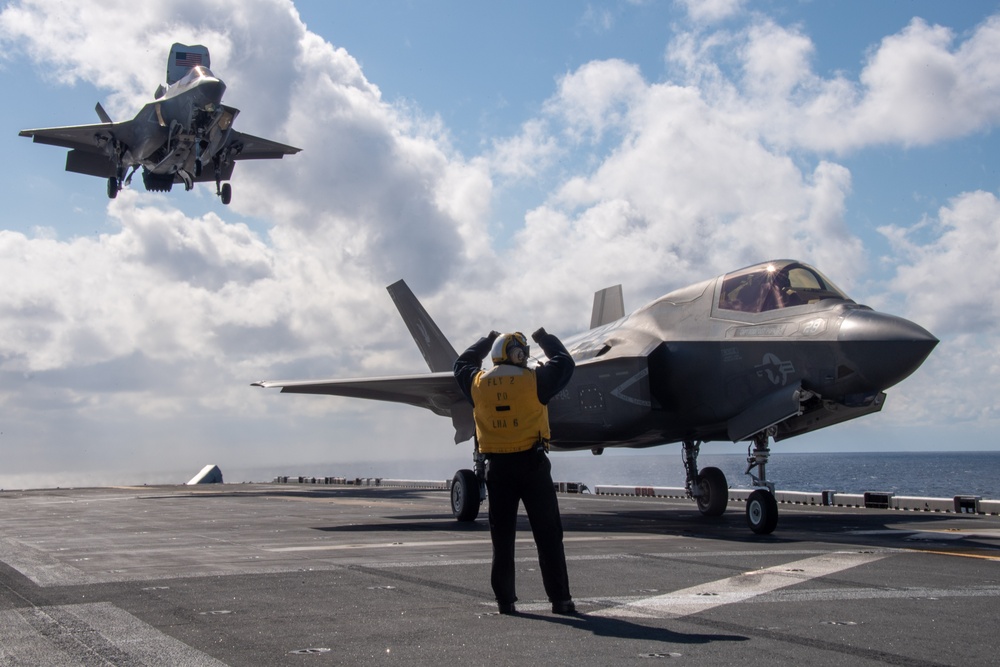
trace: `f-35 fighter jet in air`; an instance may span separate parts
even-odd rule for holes
[[[159,85],[152,102],[146,104],[132,120],[114,123],[99,102],[96,111],[102,122],[97,124],[23,130],[18,135],[33,138],[33,142],[70,148],[66,163],[66,171],[106,178],[108,197],[115,198],[122,187],[129,184],[135,172],[141,169],[144,187],[150,191],[170,191],[174,183],[183,183],[187,191],[197,182],[216,182],[216,192],[223,204],[229,204],[232,196],[230,181],[236,160],[279,158],[297,153],[300,149],[233,130],[233,122],[240,110],[221,104],[226,85],[210,71],[210,57],[207,47],[175,44],[171,47],[167,68],[167,86]]]

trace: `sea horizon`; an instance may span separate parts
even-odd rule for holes
[[[816,492],[826,490],[848,493],[876,492],[929,497],[978,496],[984,499],[1000,499],[1000,451],[926,452],[773,452],[767,468],[768,478],[779,490]],[[588,454],[555,452],[551,454],[554,481],[579,482],[592,491],[597,485],[618,485],[683,487],[685,479],[679,447],[668,451],[619,452],[597,456]],[[383,460],[299,463],[246,467],[216,461],[226,483],[271,482],[279,476],[333,477],[429,480],[450,480],[458,468],[471,468],[471,456],[461,455],[445,459]],[[182,471],[95,471],[28,473],[0,476],[0,491],[35,489],[186,484],[200,469]],[[731,488],[751,488],[745,453],[701,454],[698,467],[717,467],[723,471]]]

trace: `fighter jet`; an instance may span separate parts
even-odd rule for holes
[[[161,84],[155,92],[154,101],[146,104],[132,120],[114,123],[99,102],[96,107],[101,124],[21,130],[19,136],[32,137],[34,142],[68,148],[66,171],[107,178],[107,195],[113,199],[124,186],[130,184],[133,174],[141,168],[143,182],[147,191],[169,192],[174,183],[183,183],[187,191],[197,182],[216,181],[216,193],[227,206],[232,196],[231,179],[236,160],[279,158],[298,153],[301,149],[239,132],[232,127],[239,110],[220,103],[227,86],[210,71],[210,56],[207,48],[200,45],[190,46],[174,43],[168,56],[166,87]]]
[[[728,482],[718,467],[697,468],[701,445],[710,441],[748,442],[747,471],[754,489],[746,503],[746,519],[753,533],[770,534],[779,520],[773,482],[766,475],[771,439],[777,442],[882,410],[886,390],[918,369],[939,340],[913,322],[856,303],[815,268],[794,260],[776,260],[754,265],[671,292],[625,316],[621,285],[599,291],[595,296],[590,330],[563,340],[578,365],[568,387],[549,403],[552,450],[587,450],[599,455],[608,447],[644,448],[679,442],[683,449],[687,491],[704,516],[721,516],[728,504]],[[257,382],[256,387],[280,387],[282,392],[347,396],[412,404],[452,418],[456,444],[475,437],[472,410],[451,374],[457,353],[402,280],[387,288],[432,373],[379,378]],[[474,469],[458,470],[451,485],[452,511],[459,520],[474,520],[485,497],[484,458],[474,447]]]

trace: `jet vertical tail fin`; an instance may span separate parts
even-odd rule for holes
[[[388,291],[426,362],[432,372],[452,371],[454,363],[458,356],[454,348],[414,295],[405,281],[401,280],[387,287]]]
[[[166,80],[168,86],[182,79],[195,65],[210,68],[210,56],[207,47],[200,45],[189,46],[175,42],[171,47],[168,58]]]
[[[102,105],[98,102],[96,105],[95,110],[98,116],[102,122],[107,123],[111,123],[113,122],[109,114],[105,110]]]
[[[622,289],[622,284],[606,288],[595,293],[594,302],[590,327],[592,329],[622,318],[625,314]]]
[[[451,373],[458,354],[403,280],[386,287],[401,316],[431,371],[437,373],[446,372]],[[455,431],[454,440],[456,444],[470,439],[476,434],[471,405],[463,397],[451,404],[449,409]]]

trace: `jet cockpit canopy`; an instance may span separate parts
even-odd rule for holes
[[[759,313],[772,310],[810,304],[826,299],[836,299],[854,303],[825,276],[813,267],[791,260],[777,260],[748,267],[724,276],[718,304],[718,309],[752,313]]]

